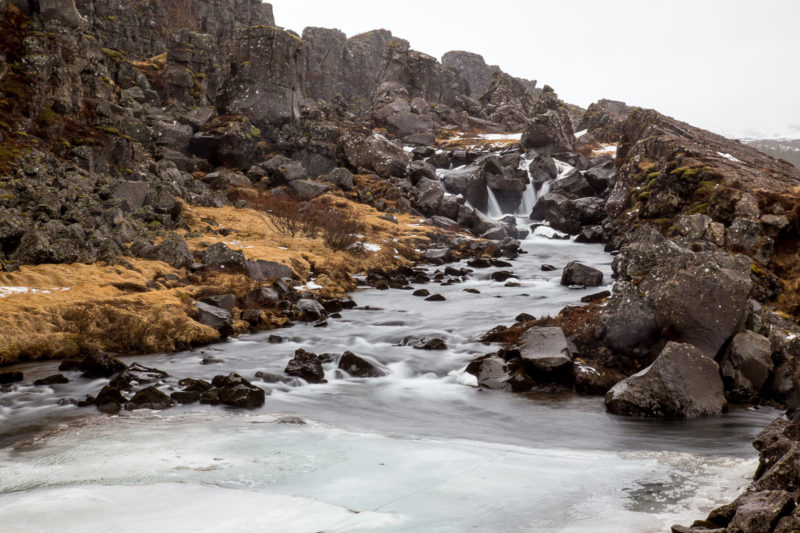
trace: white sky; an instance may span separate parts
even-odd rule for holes
[[[690,123],[733,137],[800,137],[800,0],[548,0],[491,2],[472,0],[413,0],[395,1],[357,0],[272,0],[277,25],[302,33],[306,26],[339,28],[349,36],[382,27],[411,42],[412,48],[440,58],[448,50],[466,50],[482,54],[489,64],[497,64],[510,74],[550,84],[565,101],[583,106],[604,97],[654,109]]]

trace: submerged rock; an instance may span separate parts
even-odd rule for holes
[[[716,415],[721,414],[726,406],[725,397],[717,363],[704,355],[702,351],[692,345],[673,342],[669,342],[652,365],[620,382],[611,389],[606,396],[605,402],[608,410],[616,414],[669,418],[681,418]]]
[[[384,372],[372,363],[356,355],[349,351],[345,351],[341,357],[338,364],[338,368],[347,372],[352,376],[365,378],[368,377],[379,377],[384,375]]]

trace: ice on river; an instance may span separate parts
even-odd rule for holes
[[[317,531],[430,531],[645,532],[662,530],[673,521],[689,521],[740,488],[756,461],[726,458],[699,458],[685,453],[528,447],[464,439],[417,438],[406,435],[347,431],[311,420],[306,425],[282,424],[280,416],[215,414],[162,417],[145,414],[122,418],[98,418],[4,454],[0,493],[0,531],[30,532],[141,531],[274,531],[303,533]]]

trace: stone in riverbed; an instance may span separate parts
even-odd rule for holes
[[[22,372],[15,371],[0,373],[0,384],[7,384],[22,381],[24,376]]]
[[[47,386],[57,384],[64,384],[69,383],[69,379],[62,374],[56,374],[40,379],[34,381],[34,386]]]
[[[173,400],[154,386],[150,386],[139,391],[125,404],[125,409],[130,411],[140,409],[144,409],[163,410],[174,406],[175,404]]]
[[[325,382],[324,373],[320,359],[316,354],[300,349],[296,349],[294,358],[289,361],[285,370],[285,373],[291,376],[299,377],[310,383],[321,383]]]
[[[170,396],[174,401],[180,404],[189,404],[194,403],[200,400],[201,393],[196,391],[176,391],[170,394]]]
[[[520,339],[519,346],[520,355],[525,364],[529,374],[548,374],[571,367],[572,361],[567,341],[560,327],[534,327],[527,330]]]
[[[109,383],[109,385],[120,390],[128,388],[132,382],[136,382],[137,384],[154,383],[168,376],[166,372],[153,368],[144,367],[138,363],[133,363],[126,369],[116,374]]]
[[[262,389],[253,385],[247,380],[236,373],[232,373],[227,376],[216,376],[213,381],[214,386],[218,388],[218,396],[219,403],[233,407],[250,408],[261,407],[265,402],[266,392]]]
[[[608,410],[616,414],[639,416],[669,418],[680,418],[719,415],[727,408],[717,362],[704,355],[702,351],[692,345],[673,342],[669,342],[652,365],[616,384],[606,395],[605,403]]]
[[[572,261],[565,266],[561,278],[561,284],[568,286],[598,286],[602,283],[603,277],[603,273],[597,269],[575,261]]]
[[[110,386],[106,385],[100,391],[94,401],[95,404],[101,412],[112,414],[119,412],[126,400],[122,395],[119,390]]]
[[[327,313],[321,304],[315,300],[307,298],[305,299],[301,299],[294,305],[294,315],[299,320],[309,322],[323,319],[327,317]]]
[[[379,377],[384,375],[384,372],[382,371],[370,362],[356,355],[349,351],[347,351],[342,354],[338,364],[338,368],[347,372],[352,376],[365,378],[368,377]]]
[[[127,365],[115,358],[99,350],[97,350],[84,358],[79,365],[78,368],[86,378],[93,379],[105,377],[109,377],[128,368]]]
[[[494,390],[502,390],[506,391],[511,389],[505,361],[499,357],[494,356],[486,358],[478,359],[471,362],[467,367],[466,372],[476,376],[477,380],[479,386]]]

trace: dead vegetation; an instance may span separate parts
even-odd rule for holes
[[[243,275],[212,272],[191,273],[176,270],[162,262],[127,258],[122,264],[51,264],[21,267],[18,272],[0,273],[0,287],[24,287],[38,291],[0,297],[0,365],[32,360],[74,357],[93,347],[121,353],[170,352],[213,342],[220,337],[217,332],[192,320],[194,301],[203,296],[232,293],[241,301],[245,295],[262,284]],[[429,240],[414,217],[397,214],[398,224],[379,218],[381,213],[366,205],[327,195],[308,203],[287,201],[276,215],[278,202],[262,191],[249,190],[239,193],[261,209],[187,207],[185,214],[191,230],[185,237],[191,249],[198,252],[217,242],[225,242],[228,247],[241,250],[247,258],[280,262],[291,267],[301,283],[314,278],[323,297],[338,297],[356,288],[352,274],[373,269],[392,270],[408,264],[418,254],[415,250]],[[279,327],[287,321],[276,313],[265,313],[262,327]],[[301,223],[291,231],[285,228],[294,213]],[[171,283],[164,277],[175,274],[181,281]],[[247,326],[242,322],[234,321],[238,331],[244,331]]]

